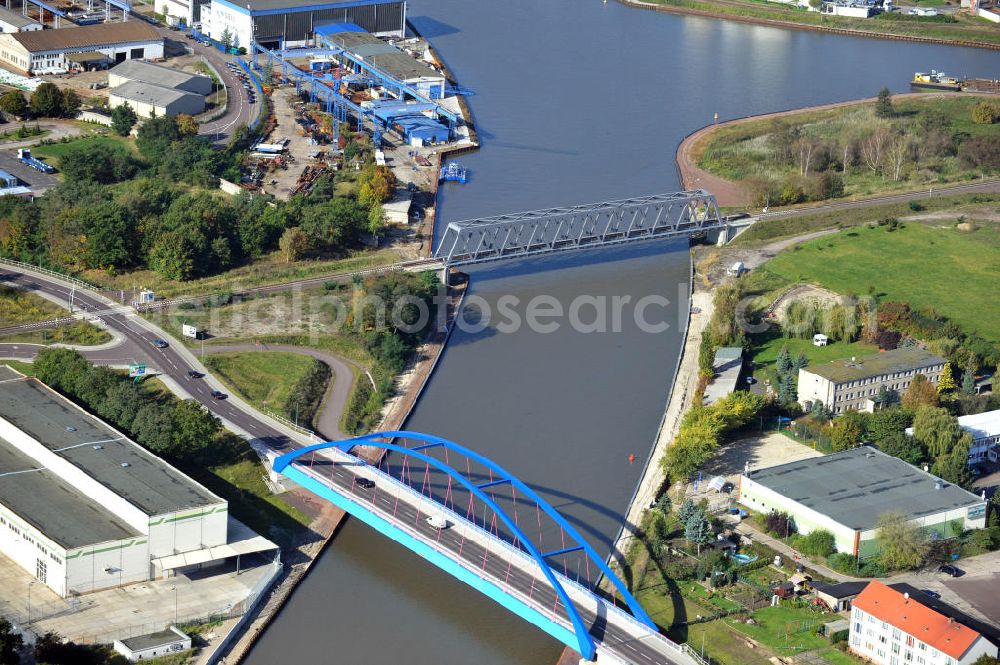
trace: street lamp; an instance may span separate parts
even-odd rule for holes
[[[27,586],[27,618],[26,625],[30,625],[31,621],[31,589],[33,585],[37,583],[37,580],[31,580]]]
[[[174,624],[176,625],[178,621],[178,589],[176,585],[173,585],[170,589],[174,591],[175,609]]]

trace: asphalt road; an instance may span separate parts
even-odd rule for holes
[[[45,174],[26,165],[17,158],[17,153],[16,149],[0,149],[0,168],[17,177],[22,183],[31,188],[36,196],[59,184],[59,177],[54,174]]]
[[[73,302],[84,311],[105,312],[101,316],[107,327],[122,336],[122,343],[113,347],[83,352],[84,356],[94,363],[116,365],[135,363],[146,363],[149,370],[155,370],[172,378],[194,399],[202,403],[212,413],[276,450],[285,451],[296,445],[290,437],[253,413],[242,410],[233,402],[213,399],[210,392],[215,388],[209,380],[189,378],[188,371],[205,371],[188,361],[180,351],[170,346],[160,350],[151,343],[159,336],[147,328],[142,318],[122,307],[122,313],[107,313],[107,304],[90,293],[77,289],[73,295]],[[70,289],[59,282],[23,274],[7,268],[0,268],[0,282],[29,290],[48,294],[64,301],[70,301]],[[30,359],[38,352],[39,346],[27,344],[0,344],[0,357]]]
[[[172,30],[156,23],[150,23],[167,41],[167,49],[177,51],[188,50],[205,58],[218,73],[226,86],[228,98],[226,112],[221,118],[204,124],[199,127],[199,135],[210,137],[219,145],[226,145],[234,132],[240,126],[248,126],[255,116],[262,101],[258,98],[256,104],[250,105],[246,91],[238,79],[226,67],[226,62],[235,62],[235,57],[219,52],[215,47],[205,46],[187,37],[185,32]]]
[[[469,567],[491,577],[494,584],[502,588],[509,586],[528,596],[541,607],[551,610],[557,607],[557,594],[540,572],[537,577],[516,566],[509,565],[508,560],[494,551],[489,550],[474,539],[464,538],[459,528],[437,530],[427,523],[428,510],[418,507],[417,500],[398,488],[389,489],[390,480],[382,473],[374,489],[365,489],[355,482],[358,476],[355,465],[331,462],[327,459],[316,459],[312,471],[342,493],[370,504],[395,521],[417,531],[425,539],[447,549],[454,559],[463,561]],[[691,662],[689,658],[666,652],[670,648],[653,637],[638,639],[589,610],[581,609],[581,616],[594,639],[623,662],[638,665],[687,665]],[[558,613],[564,616],[566,610],[559,608]]]

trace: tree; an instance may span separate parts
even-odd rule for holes
[[[19,653],[23,646],[23,640],[20,634],[16,633],[12,624],[6,618],[0,618],[0,665],[19,665],[20,661]]]
[[[770,534],[780,538],[785,538],[795,533],[795,528],[791,517],[787,513],[771,510],[764,518],[764,530]]]
[[[221,430],[220,420],[206,410],[200,403],[192,400],[185,400],[180,402],[174,407],[171,415],[173,424],[171,455],[178,458],[203,450],[209,446],[217,433]]]
[[[180,139],[181,135],[175,117],[164,116],[156,118],[150,118],[141,125],[138,130],[136,144],[141,155],[153,163],[159,163],[171,148],[172,144]]]
[[[279,241],[279,247],[284,255],[286,262],[292,262],[298,260],[307,249],[309,242],[306,233],[299,227],[293,227],[285,230]]]
[[[879,547],[878,559],[887,571],[912,569],[922,565],[928,549],[926,537],[919,527],[908,522],[906,515],[900,512],[888,512],[880,515],[876,522],[876,541]]]
[[[60,159],[59,165],[67,181],[91,181],[103,184],[110,184],[130,179],[138,172],[139,164],[129,149],[120,144],[94,144],[70,146]]]
[[[973,106],[971,110],[972,121],[977,124],[989,125],[997,122],[1000,118],[1000,105],[985,101],[981,101]]]
[[[86,238],[86,251],[83,259],[89,268],[124,268],[139,264],[140,255],[139,231],[137,222],[126,210],[112,202],[108,202],[95,206],[89,206],[81,212],[80,223]]]
[[[63,97],[58,87],[54,84],[50,82],[42,82],[32,94],[30,100],[30,105],[32,113],[36,116],[53,117],[59,117],[62,113],[62,109]]]
[[[177,126],[181,137],[190,137],[197,136],[199,127],[197,120],[191,115],[181,113],[176,116]]]
[[[810,555],[820,557],[825,559],[836,550],[836,543],[834,535],[829,531],[822,529],[817,529],[798,539],[795,543],[795,547],[802,552]]]
[[[668,492],[665,491],[656,501],[656,508],[664,515],[669,515],[672,509],[673,503]]]
[[[922,407],[916,410],[913,425],[913,436],[915,440],[925,447],[930,455],[934,458],[949,455],[963,432],[956,418],[943,408],[927,407]]]
[[[75,395],[75,387],[81,376],[89,370],[91,364],[77,352],[73,350],[62,348],[48,348],[39,352],[33,364],[33,369],[38,379],[61,393],[69,395]]]
[[[711,542],[713,535],[710,523],[704,513],[699,510],[691,515],[689,519],[685,522],[685,539],[697,545],[699,555],[701,546]]]
[[[808,366],[809,362],[808,358],[804,352],[800,352],[793,362],[793,369],[798,370],[804,368]]]
[[[875,104],[875,113],[877,117],[884,118],[888,118],[895,115],[892,99],[891,91],[885,86],[878,94],[877,100]]]
[[[908,411],[898,407],[880,409],[872,413],[867,417],[865,425],[865,436],[877,444],[896,434],[902,434],[912,423],[912,414]]]
[[[366,230],[373,235],[378,235],[385,225],[385,214],[382,204],[377,202],[372,204],[369,210],[367,225]]]
[[[272,86],[274,82],[274,70],[273,63],[269,57],[262,67],[261,74],[264,85]]]
[[[923,374],[916,374],[902,397],[902,404],[911,409],[915,409],[921,406],[936,406],[938,403],[938,397],[937,392],[933,384],[931,384]]]
[[[23,120],[27,115],[29,108],[28,103],[21,92],[16,90],[11,90],[0,96],[0,108],[6,115],[16,117]]]
[[[155,454],[169,454],[173,446],[172,431],[174,423],[168,408],[151,403],[145,405],[138,409],[131,430],[137,442]]]
[[[862,442],[867,415],[857,411],[847,411],[833,422],[830,434],[832,448],[836,452],[847,450],[857,447]]]
[[[775,366],[778,373],[780,374],[784,374],[790,371],[792,367],[791,357],[787,345],[783,345],[777,354]]]
[[[975,374],[970,365],[963,373],[963,377],[962,381],[961,392],[966,395],[971,395],[975,394]]]
[[[938,394],[939,394],[956,390],[958,386],[953,376],[952,367],[950,362],[946,362],[938,382],[937,389]]]
[[[886,454],[900,459],[914,465],[919,464],[926,459],[926,452],[919,442],[915,441],[913,437],[907,435],[903,432],[897,432],[882,439],[878,444],[878,448]]]
[[[65,89],[61,91],[59,116],[67,118],[76,118],[82,105],[82,101],[78,94],[71,89]]]
[[[119,136],[128,136],[137,121],[137,115],[128,103],[123,103],[113,109],[111,113],[112,124],[112,128]]]
[[[796,379],[792,373],[786,373],[780,376],[778,383],[777,397],[779,402],[783,404],[789,404],[796,401],[797,397],[796,384]]]
[[[700,511],[691,499],[686,499],[682,504],[680,510],[679,508],[678,516],[682,523],[686,524],[693,514]]]
[[[233,34],[227,26],[220,36],[219,42],[228,50],[231,48],[233,41]]]

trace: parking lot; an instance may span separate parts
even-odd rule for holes
[[[33,191],[36,196],[41,194],[59,184],[59,177],[54,174],[45,174],[26,165],[18,159],[16,149],[0,149],[0,168],[15,176]]]

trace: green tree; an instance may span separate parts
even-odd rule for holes
[[[76,118],[82,105],[82,101],[78,94],[73,90],[68,88],[61,91],[59,111],[59,116],[67,118]]]
[[[170,453],[173,447],[173,438],[172,431],[174,424],[169,408],[153,403],[149,403],[139,408],[135,416],[131,430],[137,442],[154,453],[160,455],[166,455]]]
[[[829,531],[821,529],[817,529],[802,537],[797,539],[795,543],[795,547],[804,553],[814,556],[826,558],[836,550],[836,544],[834,535]]]
[[[385,225],[385,214],[382,204],[377,202],[370,205],[366,230],[373,235],[377,236],[384,227]]]
[[[174,117],[164,116],[147,120],[138,128],[136,144],[141,155],[152,163],[158,164],[169,152],[173,144],[181,139],[180,130]]]
[[[894,117],[895,113],[893,105],[892,96],[890,90],[885,86],[878,94],[877,100],[875,104],[875,113],[877,117],[884,118]]]
[[[931,470],[932,473],[951,483],[966,487],[970,485],[972,478],[968,465],[969,452],[972,442],[971,434],[963,432],[953,446],[950,452],[936,458]]]
[[[791,372],[780,375],[778,382],[778,386],[777,393],[778,401],[783,404],[790,404],[796,401],[797,397],[796,382],[796,378]]]
[[[298,260],[308,248],[309,244],[309,240],[307,234],[299,227],[292,227],[285,230],[279,241],[279,247],[285,258],[285,261],[289,263]]]
[[[794,360],[792,365],[793,369],[798,370],[806,367],[810,364],[808,358],[804,352],[802,352]]]
[[[862,442],[866,423],[866,415],[858,411],[848,411],[834,420],[830,431],[831,445],[835,452],[852,449],[856,447]]]
[[[925,447],[930,455],[934,458],[950,454],[962,433],[957,418],[951,415],[946,409],[933,407],[923,407],[916,410],[913,422],[913,436],[915,440]]]
[[[111,113],[112,125],[112,129],[120,136],[128,136],[138,119],[136,113],[128,103],[123,103],[113,109]]]
[[[963,374],[961,392],[966,395],[971,395],[975,394],[975,372],[969,367],[967,367]]]
[[[790,353],[788,349],[787,345],[783,345],[777,354],[775,366],[778,373],[780,374],[784,374],[788,372],[792,369],[792,362]]]
[[[678,512],[678,517],[682,523],[686,524],[693,514],[700,510],[691,499],[686,499],[682,504]]]
[[[139,230],[135,219],[130,216],[126,210],[111,201],[95,206],[91,206],[81,211],[80,222],[86,238],[86,249],[83,259],[89,268],[123,268],[136,265],[140,262]]]
[[[896,434],[902,434],[912,423],[913,416],[910,412],[898,407],[878,409],[867,417],[865,428],[865,436],[878,445],[887,438]]]
[[[111,184],[130,179],[138,173],[139,164],[130,151],[123,145],[109,144],[83,145],[70,146],[60,159],[59,165],[66,179],[72,181],[92,181],[101,184]]]
[[[30,102],[30,107],[33,115],[47,117],[60,117],[62,114],[62,109],[63,97],[58,87],[54,84],[50,82],[43,82],[38,87],[31,95]]]
[[[958,386],[953,376],[952,367],[950,362],[945,362],[937,387],[937,391],[939,394],[956,390]]]
[[[684,532],[686,540],[697,545],[699,555],[701,546],[710,543],[713,537],[711,526],[706,516],[700,510],[694,514],[685,522],[685,527]]]
[[[11,90],[0,96],[0,109],[9,116],[13,116],[23,120],[27,115],[29,108],[28,102],[20,91],[15,90]]]
[[[63,348],[48,348],[39,352],[33,364],[33,369],[38,379],[61,393],[71,396],[75,395],[75,387],[80,379],[90,368],[90,364],[76,351]]]
[[[672,510],[673,504],[668,492],[665,491],[656,501],[656,508],[664,515],[669,515]]]
[[[274,67],[269,57],[262,67],[261,74],[264,85],[272,86],[274,82]]]
[[[19,665],[20,661],[19,653],[23,646],[23,640],[20,634],[16,633],[13,625],[6,618],[0,618],[0,665]]]
[[[169,232],[161,234],[149,250],[148,261],[149,267],[165,278],[180,281],[189,279],[194,275],[197,250],[195,243],[189,236],[176,232]]]
[[[221,429],[221,422],[199,403],[192,400],[185,400],[178,403],[173,409],[172,415],[173,427],[173,444],[169,454],[177,459],[203,450],[210,446],[215,436]]]
[[[322,204],[307,207],[302,214],[300,226],[310,238],[312,246],[333,251],[341,251],[357,241],[358,235],[368,222],[368,210],[360,203],[351,199],[337,198]]]
[[[928,544],[924,533],[915,525],[909,522],[905,514],[898,512],[887,512],[880,515],[876,522],[876,542],[879,547],[878,559],[887,571],[915,569],[923,563],[928,550]]]
[[[232,47],[233,39],[233,34],[227,26],[220,36],[219,41],[227,50]]]

